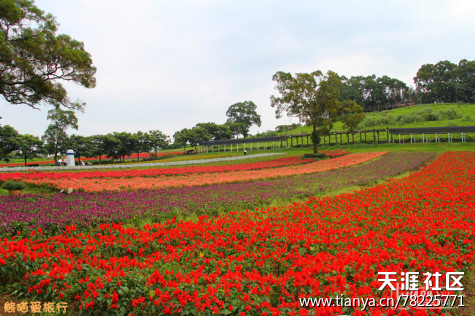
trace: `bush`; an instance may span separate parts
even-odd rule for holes
[[[452,107],[444,111],[443,109],[441,112],[440,111],[442,117],[443,117],[446,119],[451,120],[456,119],[460,117],[460,115],[455,108]]]
[[[318,154],[309,153],[307,153],[303,155],[302,159],[312,159],[319,160],[328,158],[328,156],[323,153]]]
[[[20,182],[10,181],[6,181],[8,182],[3,183],[2,188],[3,188],[10,191],[15,190],[22,190],[25,188],[25,184]]]

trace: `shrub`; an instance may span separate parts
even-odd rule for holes
[[[4,183],[3,183],[2,187],[5,189],[10,191],[15,190],[22,190],[25,188],[25,184],[21,182],[12,181],[8,181]]]
[[[446,119],[451,120],[459,118],[460,116],[456,109],[452,107],[444,111],[443,109],[441,112],[441,116],[445,118]]]
[[[312,159],[319,160],[328,158],[328,156],[326,154],[322,153],[312,154],[314,153],[307,153],[303,155],[302,159]]]

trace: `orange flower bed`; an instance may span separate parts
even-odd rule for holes
[[[380,157],[388,152],[368,152],[351,154],[327,160],[323,160],[301,165],[287,166],[270,169],[235,171],[216,173],[192,174],[188,174],[172,176],[142,177],[120,178],[122,179],[103,177],[105,178],[77,179],[42,179],[38,180],[30,179],[25,179],[25,182],[42,185],[46,184],[59,188],[72,188],[89,192],[133,190],[188,186],[208,185],[222,183],[249,181],[319,172],[346,167],[366,162],[379,157]]]

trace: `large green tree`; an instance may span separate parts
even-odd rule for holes
[[[320,70],[310,73],[298,73],[293,76],[289,73],[283,72],[278,72],[273,76],[273,80],[277,82],[276,88],[281,96],[271,96],[271,106],[275,108],[277,118],[280,118],[285,111],[288,116],[296,117],[303,123],[312,126],[312,140],[314,149],[314,153],[318,153],[318,145],[320,141],[320,135],[327,135],[330,131],[335,121],[340,117],[345,115],[350,122],[349,116],[353,116],[355,121],[359,120],[357,116],[361,114],[364,109],[352,101],[351,105],[348,101],[340,102],[340,95],[341,81],[337,73],[329,70],[325,76]]]
[[[227,123],[229,123],[229,127],[232,131],[234,128],[236,134],[242,134],[244,138],[248,136],[249,130],[252,125],[261,126],[261,119],[260,115],[256,112],[257,106],[251,101],[245,101],[243,102],[235,103],[228,108],[226,115],[228,118]]]
[[[58,24],[53,16],[44,12],[34,5],[34,1],[20,0],[0,0],[0,94],[9,102],[15,104],[25,104],[36,109],[41,102],[52,104],[57,108],[66,108],[75,109],[78,104],[69,100],[66,90],[61,82],[66,81],[73,82],[88,88],[95,88],[95,75],[96,69],[92,63],[91,55],[85,50],[83,43],[63,34],[57,34]]]

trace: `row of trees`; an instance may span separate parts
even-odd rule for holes
[[[386,76],[378,77],[374,75],[368,76],[353,76],[349,78],[344,76],[340,77],[342,83],[340,100],[353,100],[362,106],[365,111],[371,111],[383,109],[401,103],[452,103],[456,102],[471,103],[475,103],[475,61],[470,61],[463,59],[457,64],[447,61],[441,61],[435,64],[425,64],[421,66],[414,78],[415,89],[409,87],[403,82],[397,79]]]
[[[353,100],[364,108],[365,111],[372,111],[381,109],[398,103],[407,102],[412,102],[414,95],[414,91],[408,87],[405,83],[397,79],[386,76],[378,77],[372,75],[370,76],[353,76],[349,78],[344,76],[340,77],[342,83],[341,90],[340,100]]]
[[[241,135],[245,138],[249,136],[249,131],[252,125],[261,126],[261,116],[256,112],[257,106],[251,101],[245,101],[236,103],[230,106],[226,112],[227,120],[224,124],[208,123],[199,123],[191,128],[185,128],[176,132],[173,136],[175,145],[180,145],[184,147],[188,145],[195,146],[204,142],[214,140],[220,140],[229,139]]]
[[[475,61],[468,61],[464,59],[457,64],[447,61],[441,61],[436,64],[425,64],[419,69],[414,80],[416,87],[416,93],[421,103],[450,103],[454,102],[475,103]]]
[[[74,110],[69,109],[65,110],[58,108],[54,108],[49,111],[47,117],[51,122],[41,139],[31,135],[21,135],[13,128],[9,126],[3,127],[0,142],[2,149],[0,153],[0,160],[6,160],[11,153],[24,157],[26,166],[27,160],[35,158],[43,154],[52,154],[57,162],[59,153],[63,153],[68,149],[73,149],[77,158],[105,156],[112,158],[125,160],[125,157],[137,152],[139,160],[139,153],[155,151],[155,155],[159,149],[193,146],[206,141],[228,139],[241,135],[248,137],[250,127],[254,124],[261,125],[260,117],[256,112],[257,107],[251,100],[234,104],[230,106],[226,114],[228,119],[224,124],[208,123],[199,123],[193,128],[186,128],[174,134],[174,143],[170,145],[170,138],[159,130],[153,130],[144,133],[140,131],[136,133],[116,132],[105,135],[84,136],[76,135],[68,135],[68,129],[78,130],[78,121]],[[75,109],[83,112],[85,104],[81,104]]]
[[[154,151],[156,155],[158,150],[166,148],[170,143],[170,138],[158,130],[152,130],[148,132],[140,132],[135,133],[121,132],[116,132],[105,135],[83,136],[74,134],[70,136],[57,130],[54,131],[54,135],[46,134],[41,139],[36,136],[25,134],[20,134],[12,127],[7,125],[0,127],[0,160],[8,160],[11,154],[23,157],[26,166],[28,159],[32,159],[47,154],[55,155],[55,162],[57,159],[57,154],[66,152],[67,149],[73,149],[77,159],[85,158],[106,156],[110,158],[125,160],[125,156],[129,156],[136,152],[138,161],[140,153]],[[47,132],[53,131],[48,129]]]

